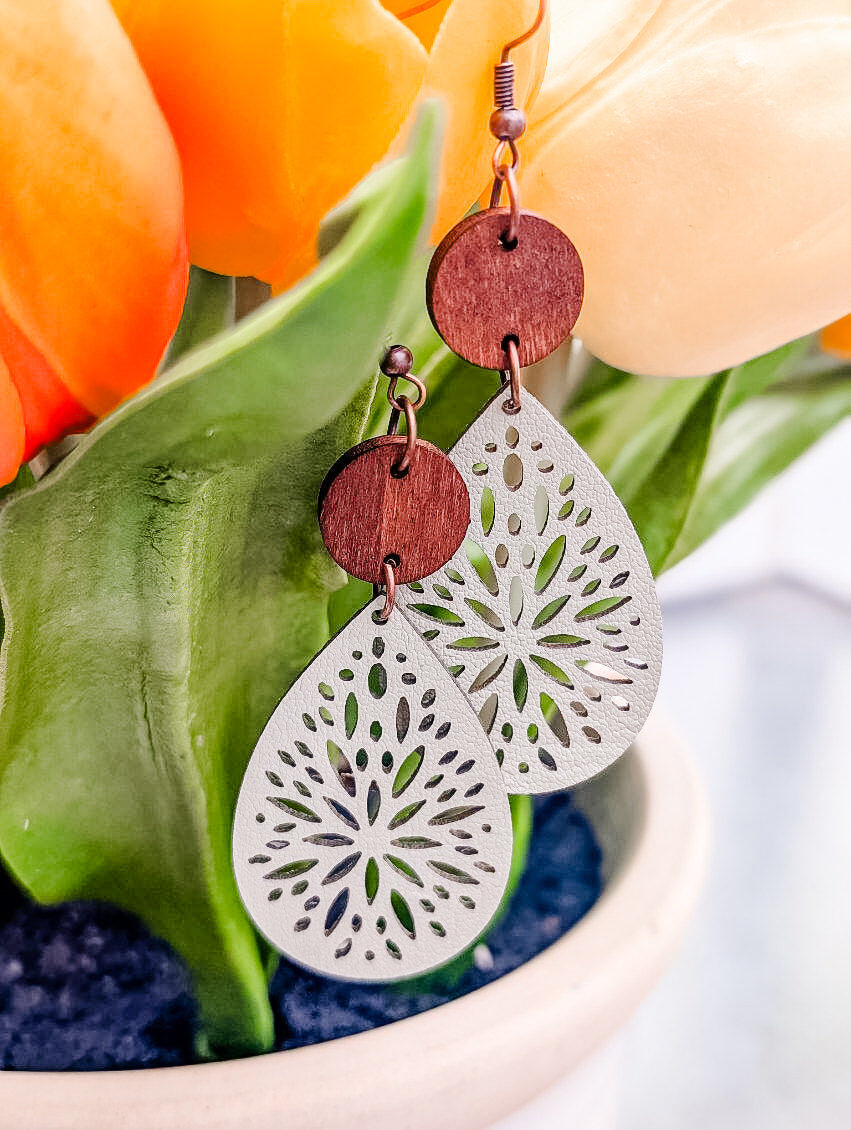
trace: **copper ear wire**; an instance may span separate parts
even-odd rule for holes
[[[504,245],[510,250],[515,246],[519,233],[521,210],[516,177],[519,167],[520,158],[516,142],[526,129],[526,115],[514,105],[514,89],[515,67],[509,56],[510,52],[531,38],[542,25],[547,12],[547,0],[540,0],[537,17],[529,29],[503,47],[500,60],[494,67],[494,101],[495,109],[490,118],[490,128],[498,143],[492,158],[494,181],[490,202],[490,208],[498,207],[504,183],[508,190],[510,211],[509,226],[503,238]],[[511,165],[507,164],[503,159],[506,148],[511,153]]]
[[[500,62],[507,63],[509,53],[532,37],[538,30],[542,24],[546,14],[547,4],[547,0],[540,0],[538,13],[536,19],[529,29],[503,47]]]

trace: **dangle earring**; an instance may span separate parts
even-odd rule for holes
[[[445,565],[461,545],[469,524],[469,495],[461,474],[443,452],[417,437],[416,414],[427,392],[410,371],[413,358],[404,346],[394,346],[382,362],[392,411],[387,435],[365,441],[344,454],[327,475],[319,496],[319,525],[329,553],[347,572],[376,586],[376,595],[310,663],[272,714],[255,747],[241,787],[234,820],[233,865],[240,896],[260,932],[290,959],[319,973],[350,980],[392,980],[420,974],[451,959],[479,936],[499,906],[509,875],[513,835],[508,800],[494,752],[456,682],[395,606],[400,585],[415,582]],[[401,378],[417,387],[415,400],[395,393]],[[406,436],[396,434],[402,414],[408,427]]]
[[[468,216],[447,234],[434,253],[427,279],[427,306],[435,329],[453,351],[476,366],[502,371],[502,387],[448,454],[470,488],[471,532],[442,573],[408,587],[399,606],[435,650],[470,701],[495,748],[508,793],[541,793],[571,786],[600,772],[624,752],[645,722],[656,694],[661,668],[661,615],[649,563],[629,518],[608,482],[562,426],[522,385],[521,369],[547,356],[569,337],[582,303],[584,277],[579,255],[568,237],[546,219],[520,209],[517,142],[526,124],[513,99],[514,68],[508,53],[536,31],[546,11],[543,1],[534,27],[505,47],[495,70],[495,108],[489,124],[497,140],[490,207]],[[498,206],[505,186],[509,207]]]

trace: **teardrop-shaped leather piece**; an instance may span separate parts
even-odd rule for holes
[[[356,615],[303,672],[271,716],[252,755],[239,794],[234,822],[233,866],[241,898],[260,932],[290,959],[317,972],[342,979],[373,981],[411,977],[447,962],[476,940],[497,910],[508,880],[513,831],[506,792],[492,748],[458,686],[403,616],[395,611],[383,625],[373,619],[385,600],[381,596]]]
[[[510,394],[502,389],[448,454],[469,486],[472,520],[466,541],[444,569],[402,591],[397,605],[431,644],[474,707],[498,754],[508,793],[542,793],[574,785],[601,772],[626,750],[644,723],[654,701],[661,670],[662,640],[661,614],[651,571],[637,534],[610,484],[557,420],[525,389],[519,413],[509,415],[502,409]]]

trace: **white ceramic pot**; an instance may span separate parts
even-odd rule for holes
[[[242,1060],[186,1067],[102,1073],[0,1072],[0,1127],[18,1130],[348,1130],[485,1130],[576,1068],[580,1079],[590,1056],[608,1042],[652,986],[672,956],[699,893],[706,855],[707,823],[702,790],[688,756],[658,716],[652,716],[634,747],[609,771],[575,791],[579,804],[592,820],[604,851],[606,887],[599,901],[574,929],[526,965],[480,990],[429,1012],[371,1031],[306,1048]],[[563,1124],[586,1128],[562,1104]]]

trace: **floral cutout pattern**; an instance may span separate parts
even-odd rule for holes
[[[507,394],[501,390],[449,453],[467,482],[471,497],[471,522],[468,538],[447,566],[424,581],[407,586],[401,607],[438,655],[473,704],[493,744],[510,793],[540,793],[570,786],[597,774],[623,753],[643,725],[654,700],[661,669],[661,615],[649,565],[635,530],[608,482],[563,427],[525,390],[519,414],[504,412]]]
[[[415,975],[450,960],[481,933],[498,907],[509,875],[512,837],[509,803],[493,751],[462,693],[398,611],[383,625],[372,618],[383,597],[358,614],[301,675],[269,720],[253,754],[239,795],[234,830],[234,868],[241,896],[257,927],[286,956],[316,971],[344,979],[389,980]]]

